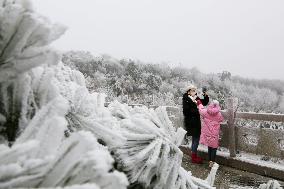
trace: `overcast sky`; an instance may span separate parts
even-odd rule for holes
[[[217,1],[207,0],[104,0],[33,0],[35,9],[52,20],[64,24],[69,28],[65,35],[52,45],[61,50],[87,50],[96,55],[107,53],[116,58],[125,58],[138,59],[142,61],[157,63],[166,62],[173,64],[199,68],[203,73],[229,71],[234,75],[239,75],[244,77],[257,78],[284,79],[284,0],[221,0]]]

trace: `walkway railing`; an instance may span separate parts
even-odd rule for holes
[[[222,129],[221,130],[222,134],[221,141],[221,146],[228,147],[230,151],[230,156],[235,158],[237,150],[256,154],[276,157],[284,159],[284,130],[276,130],[257,127],[249,126],[240,126],[236,124],[236,119],[252,120],[265,121],[278,122],[282,122],[284,125],[284,115],[282,114],[259,113],[245,112],[236,112],[236,108],[232,104],[232,98],[228,100],[228,104],[227,109],[222,112],[224,116],[228,121],[227,124],[222,125]]]

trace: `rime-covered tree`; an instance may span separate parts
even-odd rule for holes
[[[14,1],[0,1],[0,55],[1,65],[0,76],[1,98],[0,127],[6,129],[7,140],[16,142],[10,147],[5,144],[0,144],[0,188],[41,188],[56,187],[77,188],[91,187],[101,189],[108,189],[115,188],[122,189],[135,187],[136,184],[143,187],[176,189],[183,188],[212,188],[212,179],[207,181],[195,178],[181,167],[182,153],[178,148],[185,133],[181,128],[176,131],[169,120],[164,107],[153,110],[145,107],[139,108],[132,108],[117,102],[110,103],[109,107],[105,107],[105,94],[99,93],[90,93],[86,86],[86,81],[82,73],[61,63],[57,53],[49,48],[48,44],[64,32],[64,28],[52,24],[46,19],[33,12],[28,1]],[[214,170],[210,177],[214,176]]]

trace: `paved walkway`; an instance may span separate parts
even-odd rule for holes
[[[270,180],[272,180],[271,178],[265,177],[255,174],[239,170],[224,166],[220,165],[216,176],[215,185],[217,189],[239,189],[244,188],[248,189],[252,188],[253,189],[258,188],[260,184],[266,183]],[[199,178],[205,179],[210,171],[208,167],[208,162],[203,163],[202,165],[192,164],[188,155],[184,155],[182,166],[187,170],[192,172],[192,175]],[[283,188],[284,188],[284,181],[278,181]]]

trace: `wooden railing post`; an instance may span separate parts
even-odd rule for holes
[[[234,102],[234,98],[229,97],[227,102],[228,118],[229,135],[229,145],[230,157],[236,157],[236,144],[235,131],[235,127],[234,123],[235,115],[234,116],[235,111]]]

